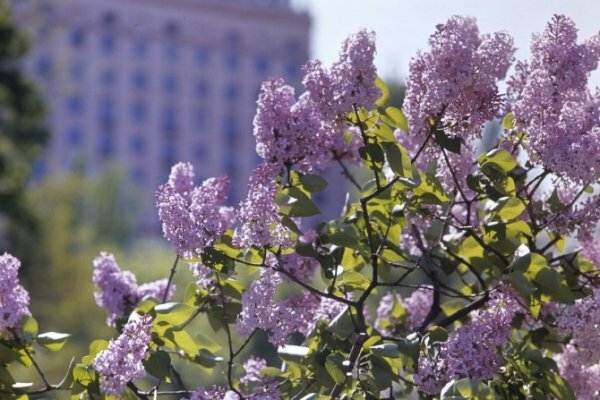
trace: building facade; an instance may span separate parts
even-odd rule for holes
[[[109,159],[120,164],[143,198],[149,199],[144,212],[154,215],[153,194],[157,187],[166,181],[171,165],[179,161],[192,161],[199,179],[227,174],[232,182],[231,203],[235,204],[245,196],[248,176],[259,161],[252,132],[252,124],[260,83],[269,76],[280,76],[293,86],[300,88],[301,66],[308,59],[309,19],[307,14],[294,12],[287,0],[20,0],[13,5],[16,17],[29,32],[32,48],[25,66],[40,84],[48,100],[50,125],[53,137],[47,153],[36,169],[36,175],[55,174],[74,169],[96,174]]]

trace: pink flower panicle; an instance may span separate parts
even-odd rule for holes
[[[291,246],[290,232],[282,224],[278,209],[274,202],[277,191],[275,180],[277,173],[270,165],[260,164],[255,170],[250,178],[249,189],[246,199],[240,205],[238,217],[241,224],[234,232],[233,242],[234,246],[243,247],[255,246],[260,247],[266,246],[271,247],[278,246],[287,247]]]
[[[191,259],[199,256],[206,247],[211,246],[218,237],[222,236],[232,221],[231,212],[222,205],[226,200],[229,187],[229,181],[227,177],[209,178],[196,188],[193,184],[193,166],[189,163],[179,163],[173,166],[168,182],[160,187],[155,194],[159,217],[161,221],[164,235],[174,246],[178,254],[184,258]]]
[[[338,60],[328,69],[319,61],[310,62],[305,67],[305,76],[303,82],[312,101],[318,105],[318,110],[325,116],[336,118],[343,116],[352,111],[354,106],[359,107],[367,107],[373,104],[380,95],[380,90],[374,85],[377,74],[376,68],[373,63],[375,51],[375,33],[363,29],[350,36],[343,42],[341,51]]]
[[[0,258],[0,335],[10,339],[14,337],[14,334],[20,332],[22,320],[26,316],[30,316],[29,306],[30,298],[28,293],[21,285],[18,278],[18,271],[21,265],[20,261],[15,257],[5,252]]]
[[[419,327],[426,317],[430,310],[433,303],[432,291],[430,287],[421,287],[414,291],[409,298],[404,299],[398,294],[393,292],[389,292],[381,298],[380,303],[377,309],[377,318],[375,322],[376,327],[383,335],[396,335],[408,331],[412,331]],[[399,303],[406,311],[406,316],[403,318],[397,318],[392,315],[393,308],[395,303]]]
[[[590,182],[600,177],[600,100],[597,94],[592,96],[587,87],[589,73],[597,68],[600,55],[600,34],[581,44],[577,44],[577,30],[573,21],[563,15],[555,15],[541,34],[534,35],[531,46],[531,57],[529,63],[520,63],[515,75],[509,82],[509,94],[513,103],[516,126],[527,133],[527,144],[532,158],[559,175],[563,174],[577,181]]]
[[[321,122],[313,104],[305,96],[296,101],[293,88],[284,84],[283,79],[270,79],[263,82],[257,103],[257,112],[254,119],[254,134],[257,143],[256,148],[258,155],[270,164],[279,169],[285,166],[298,165],[301,170],[308,171],[313,169],[316,160],[322,157],[321,153],[327,150],[318,145],[321,128]]]
[[[453,379],[467,377],[485,380],[490,378],[503,365],[503,360],[497,349],[506,342],[510,334],[512,321],[517,313],[524,312],[518,301],[518,295],[510,288],[506,286],[491,294],[487,310],[475,312],[472,321],[462,326],[450,334],[447,342],[442,343],[436,356],[432,358],[422,354],[419,360],[418,370],[413,379],[420,390],[432,395],[437,394],[447,382]]]
[[[424,136],[429,132],[430,122],[434,120],[444,126],[450,126],[445,130],[450,134],[472,139],[479,131],[483,123],[494,118],[502,103],[497,86],[497,81],[503,79],[512,61],[514,50],[512,37],[502,31],[491,35],[480,35],[475,20],[471,18],[454,16],[445,23],[437,26],[436,31],[429,39],[430,50],[419,54],[411,60],[407,91],[404,107],[413,135]]]
[[[237,330],[240,335],[247,337],[256,329],[261,329],[269,332],[269,341],[275,345],[283,345],[291,333],[297,332],[306,333],[314,315],[315,310],[318,306],[318,299],[308,292],[292,296],[279,302],[275,302],[275,290],[282,280],[281,274],[269,269],[264,269],[259,279],[253,282],[242,296],[242,311],[238,317],[236,325]]]
[[[557,364],[561,376],[566,379],[572,388],[578,400],[597,400],[600,394],[600,363],[598,359],[594,354],[569,342],[565,347],[562,353],[557,354],[553,357]]]
[[[141,301],[151,297],[162,299],[167,285],[167,278],[138,286],[135,275],[129,271],[122,271],[116,262],[115,258],[112,254],[103,252],[97,257],[93,261],[94,266],[93,281],[98,290],[94,294],[96,303],[99,307],[104,308],[108,311],[106,322],[110,326],[115,326],[117,320],[133,310],[134,307]],[[173,297],[175,290],[175,286],[171,284],[167,298]]]
[[[123,333],[115,339],[111,339],[107,348],[96,355],[92,365],[95,370],[101,375],[101,387],[107,395],[118,397],[123,393],[128,382],[145,377],[145,372],[142,362],[145,359],[151,338],[152,318],[148,315],[144,315],[137,319],[131,320],[123,326]]]

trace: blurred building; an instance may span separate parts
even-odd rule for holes
[[[166,179],[171,166],[178,161],[192,161],[199,179],[226,174],[232,179],[231,202],[235,203],[245,196],[248,176],[258,162],[252,130],[255,102],[261,82],[268,76],[281,76],[293,86],[300,87],[301,66],[308,59],[309,19],[307,14],[294,12],[287,0],[19,0],[12,3],[16,17],[29,32],[32,48],[25,66],[40,83],[48,99],[50,124],[53,138],[46,156],[36,169],[37,176],[77,169],[90,173],[98,172],[106,161],[115,160],[122,166],[147,203],[145,208],[154,215],[153,193]]]

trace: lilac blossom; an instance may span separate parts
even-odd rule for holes
[[[408,298],[404,299],[397,293],[389,292],[381,298],[377,311],[377,318],[375,322],[376,327],[383,335],[396,335],[408,330],[412,331],[419,327],[425,319],[429,312],[433,303],[433,293],[430,285],[416,289]],[[407,312],[401,316],[393,316],[394,305],[398,305]]]
[[[319,159],[323,158],[322,152],[327,153],[327,148],[322,146],[320,142],[322,124],[314,104],[305,95],[296,101],[293,88],[284,84],[283,79],[270,79],[263,82],[257,103],[257,112],[254,119],[254,134],[257,143],[256,148],[258,155],[276,168],[287,166],[298,165],[302,171],[309,171],[319,164]]]
[[[247,337],[256,329],[261,329],[269,332],[269,341],[275,345],[282,345],[291,334],[295,332],[305,333],[308,329],[308,325],[312,321],[315,310],[318,306],[318,299],[307,291],[275,303],[275,292],[282,279],[280,274],[270,269],[263,269],[258,280],[254,281],[242,296],[242,311],[238,317],[236,325],[237,330],[240,335]]]
[[[93,261],[94,266],[93,281],[98,290],[94,294],[96,303],[99,307],[104,308],[108,311],[106,322],[109,326],[115,326],[117,320],[133,310],[134,307],[141,301],[151,297],[162,299],[167,287],[167,278],[138,286],[135,275],[129,271],[125,271],[121,270],[112,254],[103,252],[97,257]],[[171,284],[167,298],[172,297],[175,291],[175,287]]]
[[[232,221],[231,210],[222,206],[226,202],[229,185],[228,177],[211,178],[207,179],[198,187],[194,187],[193,180],[194,174],[192,165],[188,163],[178,163],[173,167],[167,183],[161,186],[155,194],[159,217],[161,221],[164,235],[173,245],[180,256],[190,259],[199,256],[205,248],[212,245],[225,231]]]
[[[150,331],[152,327],[152,319],[148,314],[129,321],[123,328],[123,332],[118,338],[110,340],[107,348],[96,355],[92,365],[95,370],[100,374],[101,378],[100,382],[102,388],[107,395],[118,397],[122,395],[128,382],[145,377],[145,372],[142,362],[146,357],[151,336]]]
[[[594,289],[593,295],[578,300],[572,305],[566,307],[558,318],[558,331],[563,335],[570,336],[572,344],[588,352],[592,355],[596,362],[600,362],[600,335],[597,334],[600,327],[600,289]]]
[[[541,34],[534,35],[531,46],[531,55],[529,63],[521,63],[515,77],[509,81],[509,94],[513,103],[516,127],[528,133],[526,144],[530,150],[530,156],[547,168],[558,174],[563,174],[577,181],[590,182],[600,177],[600,127],[600,102],[598,94],[592,95],[587,88],[589,73],[596,69],[600,55],[600,34],[581,44],[577,44],[577,30],[573,21],[563,15],[555,15]]]
[[[429,394],[437,394],[448,381],[465,377],[487,380],[503,365],[503,360],[497,348],[508,341],[511,330],[511,324],[516,314],[525,312],[518,301],[518,296],[511,287],[504,286],[491,294],[487,309],[483,311],[479,310],[473,314],[473,319],[450,334],[448,341],[439,345],[438,351],[432,358],[422,353],[419,359],[418,370],[413,379],[419,389]]]
[[[201,263],[190,263],[189,266],[191,272],[196,280],[197,287],[208,290],[217,286],[217,282],[215,278],[214,271],[210,268]]]
[[[494,118],[502,103],[497,86],[497,81],[503,79],[512,61],[514,50],[512,37],[502,31],[490,35],[480,35],[475,20],[471,18],[454,16],[445,23],[437,26],[436,31],[429,39],[430,50],[419,54],[411,60],[407,91],[404,106],[412,135],[423,137],[436,125],[448,126],[446,133],[465,138],[474,138],[483,123]]]
[[[600,361],[594,354],[569,342],[565,347],[562,353],[556,354],[554,357],[562,377],[566,379],[572,388],[578,400],[596,400],[600,394]]]
[[[261,247],[265,246],[270,247],[278,246],[287,247],[292,245],[289,231],[282,224],[278,209],[274,202],[277,191],[275,179],[277,172],[269,165],[261,164],[255,170],[250,178],[248,195],[240,205],[238,219],[242,225],[234,231],[233,244],[239,247],[257,246]]]
[[[331,117],[340,117],[353,110],[353,107],[370,107],[380,95],[380,90],[374,85],[377,74],[376,68],[373,63],[375,51],[375,34],[364,29],[348,37],[343,43],[339,58],[332,65],[330,69],[325,68],[319,60],[308,63],[305,67],[305,76],[303,82],[312,101],[317,104],[320,111],[323,115]]]
[[[21,286],[18,277],[18,271],[21,265],[20,261],[15,257],[5,252],[0,258],[0,334],[6,338],[13,338],[15,333],[18,334],[21,328],[22,319],[26,316],[30,316],[29,305],[30,300],[28,292]]]

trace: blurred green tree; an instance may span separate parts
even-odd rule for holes
[[[34,162],[48,141],[49,133],[44,124],[45,109],[42,97],[34,85],[23,72],[19,61],[27,51],[28,46],[25,36],[13,23],[10,9],[4,2],[0,2],[0,221],[4,221],[4,226],[14,222],[33,229],[36,224],[31,212],[23,200],[24,192]],[[2,235],[2,222],[0,222],[0,238]]]

